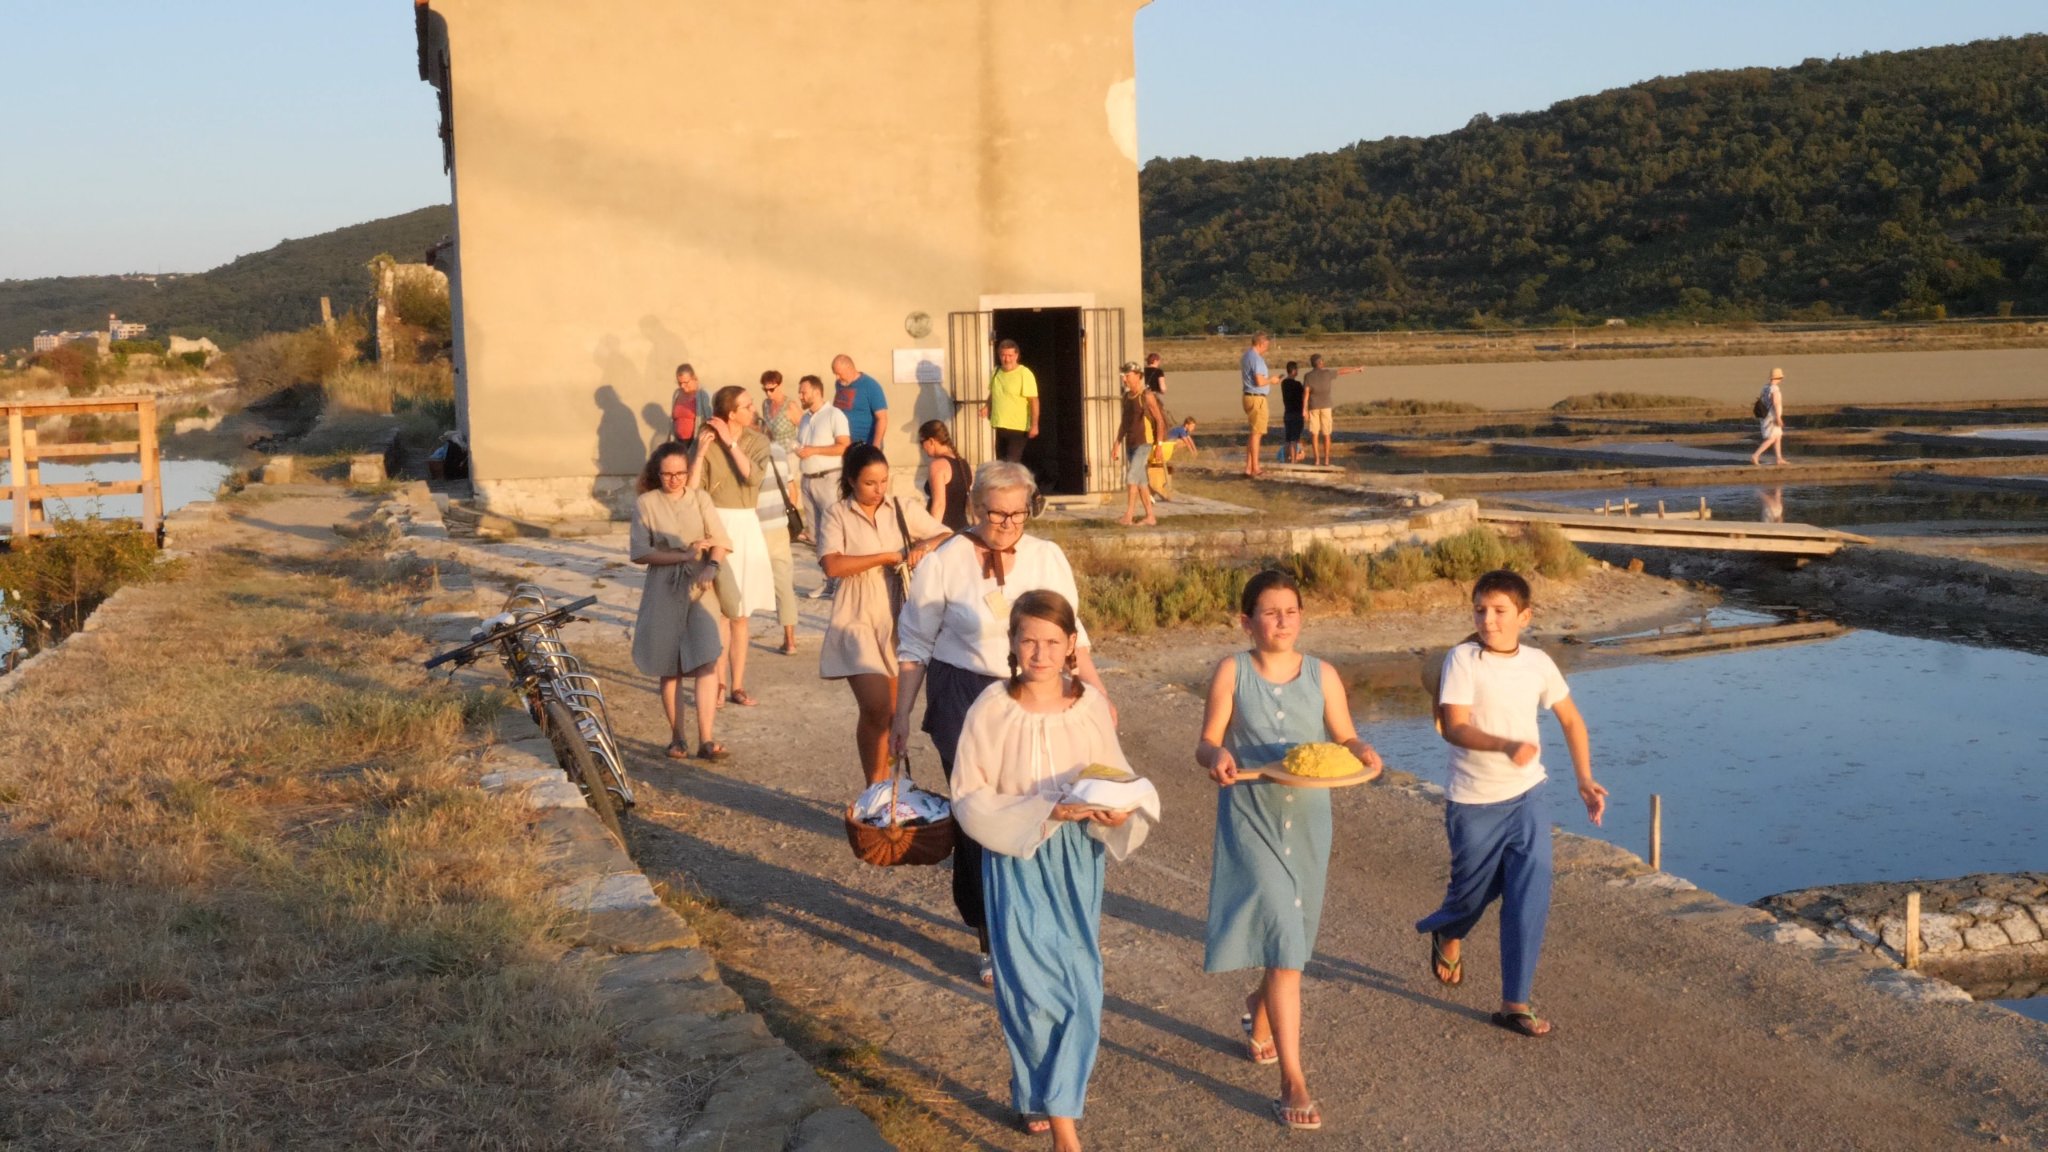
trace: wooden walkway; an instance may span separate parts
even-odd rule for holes
[[[1548,523],[1557,526],[1573,543],[1620,544],[1648,547],[1751,552],[1796,556],[1830,556],[1849,543],[1871,543],[1868,538],[1811,525],[1626,516],[1484,509],[1479,512],[1480,521],[1494,523]]]

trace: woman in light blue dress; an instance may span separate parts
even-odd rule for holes
[[[1079,1150],[1078,1128],[1099,1043],[1103,989],[1099,934],[1105,855],[1121,860],[1142,843],[1160,814],[1156,789],[1134,781],[1129,811],[1075,804],[1068,795],[1087,767],[1100,764],[1130,775],[1105,696],[1074,676],[1077,627],[1072,607],[1059,593],[1035,589],[1020,596],[1010,613],[1011,678],[990,685],[966,713],[951,775],[954,814],[962,831],[984,847],[981,861],[998,1018],[1011,1056],[1013,1101],[1030,1132],[1050,1132],[1058,1152]]]
[[[1284,573],[1267,570],[1249,580],[1241,600],[1242,624],[1254,647],[1220,662],[1211,681],[1197,761],[1220,787],[1213,857],[1205,961],[1208,973],[1263,967],[1265,977],[1248,996],[1242,1021],[1248,1060],[1281,1066],[1281,1094],[1271,1104],[1276,1121],[1290,1128],[1320,1128],[1320,1111],[1308,1089],[1301,1059],[1301,973],[1314,952],[1333,830],[1328,789],[1293,787],[1252,779],[1239,782],[1238,769],[1278,763],[1294,745],[1327,741],[1342,744],[1376,776],[1381,766],[1377,753],[1357,736],[1342,681],[1333,667],[1293,650],[1302,623],[1299,587]]]

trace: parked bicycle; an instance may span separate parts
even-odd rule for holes
[[[428,670],[446,664],[469,666],[494,648],[531,715],[551,742],[559,766],[579,785],[592,809],[623,846],[624,836],[620,816],[636,802],[619,753],[599,680],[588,672],[562,641],[558,627],[577,618],[575,614],[597,602],[594,596],[551,609],[542,590],[530,584],[520,584],[508,598],[502,611],[472,631],[470,643],[426,660]]]

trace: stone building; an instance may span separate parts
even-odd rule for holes
[[[452,281],[458,400],[481,504],[513,516],[588,516],[622,511],[647,450],[665,436],[675,365],[691,361],[707,387],[754,385],[762,369],[826,377],[834,353],[849,353],[890,395],[886,450],[903,478],[917,461],[912,429],[925,418],[952,417],[964,453],[977,462],[990,454],[984,406],[994,338],[1017,338],[1040,381],[1045,415],[1030,461],[1054,493],[1116,491],[1117,362],[1138,355],[1141,297],[1133,20],[1145,0],[862,0],[796,5],[637,0],[566,6],[545,0],[415,0],[421,75],[437,89],[456,216],[455,247],[438,261]]]

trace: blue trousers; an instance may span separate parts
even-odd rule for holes
[[[1529,1004],[1548,913],[1552,887],[1552,853],[1550,824],[1540,785],[1512,799],[1490,804],[1447,803],[1445,821],[1451,854],[1451,876],[1442,907],[1416,924],[1416,930],[1462,941],[1495,899],[1501,900],[1500,925],[1503,1002]]]

